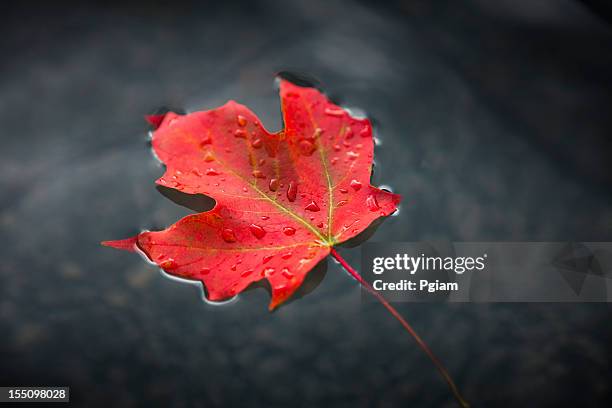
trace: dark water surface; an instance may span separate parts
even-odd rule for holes
[[[569,1],[473,1],[463,3],[395,2],[382,6],[369,2],[265,2],[234,5],[165,5],[47,6],[6,10],[1,40],[0,91],[0,385],[71,385],[74,406],[335,407],[455,406],[447,388],[427,358],[380,305],[361,302],[359,287],[330,259],[324,279],[314,291],[271,314],[267,311],[268,295],[263,289],[250,291],[229,306],[215,307],[202,302],[197,288],[163,278],[156,269],[132,255],[100,247],[100,240],[131,236],[142,228],[161,229],[190,212],[159,195],[152,183],[162,172],[147,148],[143,115],[165,104],[189,110],[214,108],[231,98],[250,106],[271,130],[281,126],[273,73],[282,70],[304,71],[320,79],[325,90],[346,105],[362,108],[375,120],[382,144],[376,148],[374,183],[388,185],[405,197],[399,216],[387,219],[371,239],[378,242],[438,239],[461,241],[612,241],[612,141],[612,31],[609,24],[580,3]],[[397,304],[402,312],[443,360],[474,407],[511,406],[606,406],[612,400],[612,308],[606,304]],[[359,248],[340,250],[352,264],[359,266]]]

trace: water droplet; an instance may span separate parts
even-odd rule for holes
[[[294,202],[297,196],[297,183],[296,183],[292,181],[289,184],[286,195],[287,195],[287,198],[290,202]]]
[[[247,187],[242,187],[242,191],[244,192],[248,192],[248,191]]]
[[[367,196],[366,201],[366,205],[370,211],[376,211],[381,208],[380,207],[378,204],[376,197],[373,195],[371,194]]]
[[[266,162],[265,159],[261,158],[263,159],[259,159],[258,164],[261,168]]]
[[[265,216],[261,216],[261,219],[263,220],[267,220],[271,217],[267,216],[263,215]]]
[[[346,139],[349,139],[353,137],[354,135],[352,128],[348,127],[345,132],[345,135]]]
[[[237,122],[239,126],[243,127],[247,124],[247,120],[244,116],[240,115],[238,115],[237,118]]]
[[[269,184],[269,189],[274,192],[275,190],[276,192],[279,186],[279,179],[275,178],[271,178]]]
[[[284,234],[289,236],[294,235],[296,231],[295,228],[289,227],[285,227],[284,226],[283,231]]]
[[[195,168],[191,170],[192,173],[197,176],[202,176],[202,173],[196,168]]]
[[[208,168],[205,173],[206,175],[213,176],[221,174],[213,168]]]
[[[237,265],[235,264],[233,264],[230,269],[233,271],[235,271],[237,267]]]
[[[204,159],[206,162],[210,162],[215,160],[213,153],[211,151],[207,151],[204,157]]]
[[[160,267],[165,270],[170,270],[175,269],[179,266],[178,265],[174,259],[170,258],[164,261],[159,264]]]
[[[233,230],[228,228],[226,228],[222,230],[222,237],[225,242],[230,243],[236,242],[237,239]]]
[[[284,277],[288,279],[292,279],[294,276],[289,270],[288,268],[283,268],[281,271],[281,273]]]
[[[335,144],[334,146],[333,144],[333,148],[335,151],[339,151],[341,150],[341,146],[337,144]]]
[[[202,276],[203,275],[207,275],[212,271],[208,268],[202,268],[200,272]]]
[[[351,146],[351,143],[347,140],[345,140],[342,142],[344,147],[348,147],[347,148]]]
[[[315,148],[315,147],[314,143],[309,140],[305,139],[304,139],[299,142],[299,149],[302,155],[309,156],[314,152]]]
[[[312,212],[316,212],[320,211],[320,209],[316,202],[312,201],[305,207],[305,210],[312,211]]]
[[[271,276],[275,273],[275,269],[270,267],[264,269],[264,276],[267,277]]]
[[[350,160],[354,160],[358,158],[359,157],[359,153],[353,152],[354,151],[351,151],[347,152],[347,155]]]
[[[317,225],[318,228],[322,228],[324,227],[324,223],[323,222],[319,222]]]
[[[263,142],[261,138],[257,138],[253,140],[251,144],[253,148],[259,149],[263,144]]]
[[[338,207],[340,207],[346,205],[348,202],[348,200],[343,200],[339,201],[336,205]]]
[[[212,143],[212,141],[211,137],[207,135],[200,141],[200,146],[203,147],[207,145]]]
[[[337,117],[341,117],[344,116],[344,112],[342,109],[336,108],[326,108],[325,110],[325,114],[329,116]]]
[[[339,188],[339,191],[344,194],[348,193],[348,190],[345,188]]]
[[[362,186],[362,183],[356,180],[352,180],[350,183],[350,186],[356,191],[360,190]]]
[[[253,170],[252,175],[257,178],[265,178],[265,176],[261,170]]]
[[[316,128],[314,131],[313,136],[316,138],[323,134],[324,132],[324,130],[320,128]]]
[[[368,137],[370,134],[370,130],[369,126],[365,126],[360,132],[360,136],[363,137]]]
[[[360,143],[355,146],[357,149],[360,149],[364,146]]]
[[[240,276],[243,278],[247,277],[253,273],[254,271],[252,269],[248,269],[250,270],[247,270],[241,273]]]
[[[288,252],[286,253],[281,255],[281,258],[287,260],[285,259],[289,259],[292,255],[292,252]]]
[[[266,232],[263,227],[260,226],[255,224],[251,224],[249,227],[250,230],[253,235],[258,239],[259,239],[263,238],[266,234]]]
[[[264,264],[265,263],[266,263],[270,261],[273,257],[273,255],[265,255],[262,260]]]
[[[246,138],[247,136],[247,132],[243,129],[236,129],[234,132],[234,136],[240,138]]]
[[[333,157],[331,160],[331,164],[334,165],[338,162],[339,158],[338,160],[338,157]]]

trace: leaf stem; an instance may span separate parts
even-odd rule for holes
[[[348,264],[334,248],[331,248],[331,254],[344,268],[350,275],[354,278],[371,294],[377,298],[380,302],[415,340],[417,344],[422,350],[432,361],[450,388],[454,396],[462,408],[469,408],[469,403],[463,399],[457,387],[444,366],[428,346],[415,331],[412,327],[387,300],[366,281],[362,277],[357,271]]]

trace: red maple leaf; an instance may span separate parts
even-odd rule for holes
[[[243,105],[230,101],[219,108],[182,115],[170,112],[165,115],[152,115],[147,118],[156,129],[152,137],[152,146],[157,156],[166,166],[165,174],[155,183],[189,194],[204,194],[216,200],[213,210],[188,216],[163,231],[143,232],[132,238],[116,241],[104,241],[104,245],[126,250],[139,250],[166,272],[182,278],[200,281],[205,285],[208,300],[219,301],[233,297],[255,282],[267,279],[272,291],[270,311],[286,301],[299,287],[310,270],[330,253],[367,289],[378,298],[417,340],[434,361],[454,390],[454,385],[432,353],[404,319],[334,250],[334,246],[358,235],[379,217],[388,216],[396,210],[400,196],[370,185],[374,144],[370,120],[353,118],[344,108],[334,104],[315,88],[302,87],[281,79],[280,92],[284,129],[277,133],[267,131],[253,112]]]

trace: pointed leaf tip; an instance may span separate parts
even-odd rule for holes
[[[101,241],[101,245],[131,252],[135,252],[137,240],[137,236],[121,240],[105,241]]]
[[[167,114],[156,114],[152,115],[145,115],[145,120],[151,125],[152,125],[155,130],[159,128],[164,119],[166,115]]]

